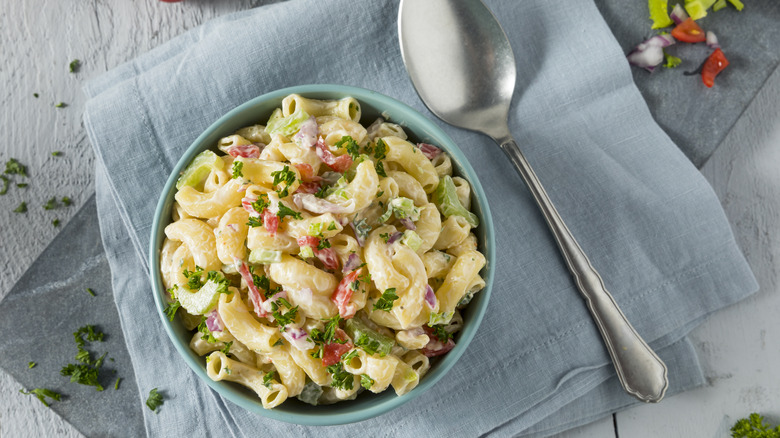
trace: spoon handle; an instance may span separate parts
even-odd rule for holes
[[[645,402],[659,402],[663,397],[668,386],[667,371],[666,366],[638,334],[626,318],[611,295],[606,289],[602,280],[560,216],[527,160],[519,149],[513,138],[510,136],[499,142],[500,147],[512,162],[534,197],[558,245],[578,288],[584,297],[588,308],[601,334],[614,365],[621,384],[628,393]]]

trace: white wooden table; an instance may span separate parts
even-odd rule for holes
[[[0,300],[59,231],[51,223],[56,217],[64,224],[93,191],[94,158],[80,119],[86,98],[81,91],[82,82],[124,62],[213,17],[271,2],[260,0],[188,0],[184,3],[161,3],[156,0],[104,0],[97,2],[52,2],[44,0],[7,0],[0,3],[0,95],[2,144],[0,148],[0,165],[13,157],[26,164],[31,178],[28,188],[12,187],[0,201]],[[702,171],[714,187],[722,202],[739,241],[762,287],[757,295],[711,317],[691,334],[708,379],[708,385],[667,399],[659,405],[640,406],[560,435],[564,437],[728,437],[728,430],[737,418],[758,410],[775,423],[780,422],[780,289],[778,278],[780,254],[780,75],[779,69],[770,80]],[[80,433],[32,397],[19,394],[20,385],[0,370],[0,437],[52,436],[77,437]],[[41,208],[51,196],[70,196],[75,205],[48,211]],[[11,212],[23,200],[27,202],[29,213],[22,215]],[[79,72],[70,74],[67,66],[74,59],[82,60]],[[57,102],[67,103],[67,108],[55,108]],[[51,156],[53,151],[62,151],[59,157]]]

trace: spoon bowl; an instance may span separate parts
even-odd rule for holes
[[[603,281],[564,222],[529,163],[520,150],[508,129],[507,118],[516,81],[516,64],[508,38],[490,10],[480,0],[400,0],[398,30],[403,61],[416,90],[427,107],[438,117],[452,125],[486,134],[496,142],[512,163],[536,202],[559,248],[565,263],[592,316],[614,365],[621,384],[628,393],[645,402],[658,402],[663,398],[668,386],[667,368],[631,325],[605,287]]]

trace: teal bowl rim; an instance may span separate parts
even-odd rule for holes
[[[464,352],[477,332],[487,308],[494,280],[495,252],[495,238],[492,218],[485,193],[474,170],[458,146],[442,129],[410,106],[375,91],[350,86],[326,84],[312,84],[284,88],[253,98],[230,111],[211,125],[191,144],[175,166],[164,187],[157,205],[151,231],[149,254],[149,271],[156,308],[167,333],[179,354],[200,379],[228,400],[249,411],[278,421],[309,426],[335,425],[358,422],[384,414],[414,399],[436,384],[454,365]],[[400,124],[411,138],[438,145],[449,154],[456,174],[467,179],[472,187],[473,198],[478,201],[471,206],[481,221],[477,231],[480,249],[488,261],[482,273],[487,286],[475,296],[464,313],[464,329],[458,334],[456,347],[447,354],[432,361],[431,368],[412,391],[399,397],[390,389],[379,394],[363,393],[356,400],[314,407],[292,398],[273,409],[266,410],[252,391],[231,382],[216,382],[207,377],[203,359],[189,349],[189,340],[193,333],[168,320],[163,311],[167,304],[164,298],[165,291],[158,268],[165,227],[170,221],[175,184],[179,174],[196,155],[205,149],[213,149],[217,139],[230,134],[250,123],[235,123],[253,113],[252,120],[257,121],[270,115],[270,109],[266,114],[260,113],[258,108],[275,102],[271,109],[280,106],[282,98],[293,93],[313,98],[330,99],[351,96],[359,101],[362,109],[387,114],[392,122]]]

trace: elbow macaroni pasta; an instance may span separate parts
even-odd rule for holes
[[[409,139],[401,126],[379,118],[368,127],[361,126],[361,104],[353,98],[325,101],[292,94],[285,98],[268,123],[251,125],[221,139],[214,148],[228,153],[211,157],[214,167],[197,160],[183,173],[203,175],[199,181],[189,180],[176,192],[171,221],[160,251],[160,275],[173,303],[168,316],[178,314],[185,326],[194,331],[189,348],[205,358],[208,377],[215,381],[231,381],[253,391],[268,410],[293,397],[317,405],[353,399],[366,390],[377,394],[391,387],[399,397],[414,389],[430,368],[429,358],[444,354],[455,345],[451,336],[464,325],[459,310],[486,284],[480,273],[486,262],[469,222],[459,215],[444,216],[434,196],[441,178],[452,174],[452,162],[444,152],[430,159]],[[455,191],[448,197],[471,209],[471,186],[467,180],[453,176]]]

